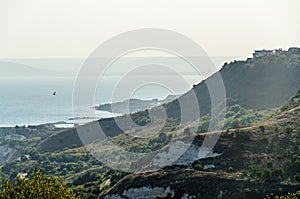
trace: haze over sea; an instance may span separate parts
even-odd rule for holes
[[[72,107],[74,83],[76,79],[76,75],[82,63],[82,60],[71,59],[63,60],[20,59],[9,60],[0,60],[0,127],[7,127],[27,125],[33,125],[58,122],[63,121],[73,125],[73,105]],[[147,99],[152,99],[157,98],[162,99],[166,97],[170,94],[176,94],[183,93],[192,87],[192,85],[201,81],[201,77],[189,74],[181,76],[187,79],[190,85],[178,87],[177,93],[173,93],[171,90],[155,85],[146,86],[137,90],[136,92],[131,94],[132,98]],[[101,86],[98,85],[95,95],[94,105],[111,102],[114,88],[120,78],[120,75],[108,75],[102,81]],[[103,111],[95,111],[96,117],[99,118],[111,117],[115,114]],[[219,58],[213,60],[219,67],[225,60],[229,60],[232,58]],[[164,78],[169,80],[172,84],[176,85],[176,78],[166,75]],[[136,76],[131,78],[131,82],[144,77]],[[207,70],[204,75],[206,77],[214,72]],[[60,71],[58,67],[65,66],[64,71]],[[52,75],[45,75],[41,73],[46,72]],[[125,100],[120,97],[117,101]],[[127,59],[126,64],[131,64]],[[52,95],[55,90],[57,95]],[[122,91],[126,96],[126,91]],[[22,70],[26,70],[25,74]],[[89,105],[91,109],[93,105]],[[124,62],[120,65],[124,65]]]

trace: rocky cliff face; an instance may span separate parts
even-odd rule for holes
[[[162,170],[159,172],[139,174],[135,174],[128,176],[123,179],[107,193],[99,196],[99,198],[112,199],[135,198],[180,198],[184,199],[188,198],[190,199],[203,198],[207,199],[226,198],[263,198],[265,194],[269,191],[271,192],[280,188],[285,189],[295,190],[296,187],[281,186],[268,183],[251,182],[243,180],[240,175],[233,176],[230,179],[224,172],[204,172],[187,169],[178,169],[166,170]]]
[[[222,154],[216,153],[215,153],[209,149],[204,147],[200,147],[194,144],[186,143],[184,141],[178,140],[179,141],[172,142],[163,150],[158,153],[153,159],[150,163],[149,167],[160,167],[158,168],[164,167],[170,165],[174,165],[185,166],[190,167],[193,162],[198,160],[217,157],[221,155]]]
[[[131,188],[127,190],[124,190],[124,191],[121,195],[119,194],[108,195],[104,196],[104,199],[112,199],[131,198],[146,198],[150,199],[163,198],[169,196],[174,197],[174,190],[171,190],[170,187],[165,188],[163,187],[153,187],[147,186],[149,187],[143,186],[145,187],[135,188]]]
[[[0,142],[0,165],[7,161],[11,160],[11,159],[17,151],[16,149],[9,147],[9,145],[7,144],[1,144]]]

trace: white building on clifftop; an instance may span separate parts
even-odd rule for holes
[[[253,54],[253,58],[263,57],[269,55],[275,54],[279,54],[283,52],[282,48],[278,48],[280,49],[270,50],[264,50],[266,49],[260,50],[255,50]]]

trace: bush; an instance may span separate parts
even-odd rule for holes
[[[287,127],[285,131],[287,135],[290,135],[291,134],[293,130],[292,127]]]
[[[297,173],[294,177],[294,180],[300,183],[300,175],[298,174]]]
[[[259,126],[259,128],[263,134],[265,131],[265,127],[263,126]]]
[[[256,172],[256,177],[261,178],[263,177],[263,172],[259,171]]]
[[[281,178],[284,173],[284,170],[280,168],[277,168],[272,171],[272,176],[274,176],[274,178],[279,179]]]
[[[262,136],[264,137],[261,137],[257,140],[260,142],[265,144],[269,142],[269,140],[267,136]]]
[[[24,162],[28,160],[27,156],[24,154],[21,156],[21,161]]]
[[[234,128],[239,128],[240,124],[238,120],[234,120],[231,124],[231,127]]]
[[[281,199],[296,199],[300,198],[300,191],[295,192],[297,193],[290,193],[286,196],[283,196],[279,198]]]
[[[196,170],[202,170],[203,169],[203,165],[202,164],[198,162],[196,164],[195,162],[192,164],[192,168]]]
[[[245,131],[241,130],[243,131],[238,131],[236,134],[236,135],[238,139],[249,140],[251,139],[251,132],[249,131]]]
[[[16,181],[12,184],[9,180],[5,180],[0,186],[0,198],[17,198],[15,199],[27,198],[40,199],[38,198],[49,199],[56,198],[73,199],[75,198],[70,188],[69,188],[63,183],[61,178],[54,177],[45,175],[41,173],[39,169],[35,169],[33,176],[26,178],[17,177]]]
[[[272,173],[270,169],[265,169],[263,175],[264,179],[267,181],[271,181],[272,179]]]
[[[272,161],[268,161],[267,164],[267,168],[272,168],[273,166],[273,162]]]
[[[29,154],[31,158],[31,159],[36,160],[38,160],[40,158],[40,154],[39,153],[36,149],[32,149]]]

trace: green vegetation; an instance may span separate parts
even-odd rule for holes
[[[72,199],[76,199],[72,192],[70,188],[66,186],[66,185],[62,180],[62,178],[52,177],[53,176],[48,176],[40,172],[40,170],[36,169],[33,175],[24,178],[21,176],[17,176],[17,178],[14,182],[10,182],[10,180],[5,180],[1,183],[0,188],[0,198],[7,199],[26,199],[30,198],[35,199],[50,199],[57,198]]]
[[[299,199],[300,197],[300,191],[295,192],[297,193],[289,193],[289,194],[285,196],[277,197],[279,199]],[[268,199],[270,199],[270,197],[265,198]]]
[[[175,174],[166,179],[160,178],[161,174],[167,176],[173,171],[168,170],[162,173],[158,171],[149,177],[151,183],[158,183],[169,180],[176,181],[177,175],[181,175],[183,181],[190,185],[189,180],[196,183],[204,179],[203,187],[208,184],[203,176],[228,189],[233,189],[232,182],[248,196],[253,198],[255,194],[265,193],[264,190],[274,190],[282,194],[287,193],[287,188],[300,185],[300,154],[299,150],[300,138],[299,116],[300,94],[300,89],[294,94],[300,84],[300,54],[296,53],[286,52],[279,55],[275,55],[244,61],[236,61],[225,65],[221,71],[227,94],[227,108],[225,113],[224,130],[213,151],[222,154],[216,158],[210,158],[196,161],[191,164],[189,171],[182,169],[175,170]],[[41,181],[46,184],[56,184],[57,194],[63,189],[73,198],[73,194],[63,181],[71,188],[76,198],[95,198],[102,192],[110,189],[127,174],[110,169],[97,160],[83,147],[75,129],[66,130],[61,132],[51,126],[18,126],[14,128],[0,128],[1,137],[0,144],[17,151],[7,161],[0,166],[0,177],[11,178],[3,182],[1,195],[9,191],[16,192],[26,187],[30,190],[35,185],[31,182]],[[193,144],[202,145],[211,120],[209,94],[207,88],[204,84],[194,85],[194,91],[199,97],[201,116],[201,121],[192,121],[186,126],[180,125],[180,104],[176,101],[163,105],[169,117],[161,130],[157,132],[158,121],[149,117],[149,110],[139,112],[128,115],[138,126],[137,128],[128,128],[125,133],[119,129],[113,119],[102,119],[100,123],[109,140],[127,151],[138,153],[146,153],[159,150],[167,146],[172,139],[187,138],[192,137],[192,132],[196,132]],[[132,166],[110,147],[99,149],[101,153],[115,157],[125,163],[128,167]],[[27,137],[26,139],[14,140],[5,139],[5,135],[14,134]],[[27,179],[15,179],[18,173],[28,173],[35,173]],[[215,164],[217,172],[204,170],[205,165]],[[33,171],[37,166],[47,175],[56,176],[63,176],[63,178],[49,177],[39,171]],[[145,179],[142,177],[137,180],[139,185]],[[146,135],[145,138],[130,135]],[[151,122],[155,124],[151,127],[147,126]],[[248,187],[241,187],[244,183]],[[281,107],[282,103],[289,101]],[[178,185],[178,190],[182,186]]]
[[[273,115],[277,112],[277,108],[270,109],[257,111],[251,109],[247,109],[238,104],[230,105],[234,102],[229,101],[226,110],[226,117],[224,123],[224,129],[241,128],[256,124],[268,118]],[[206,132],[208,128],[210,120],[210,115],[206,115],[201,118],[201,120],[198,125],[199,125],[199,131],[204,132]],[[263,130],[264,126],[260,126],[262,132]]]
[[[1,168],[0,173],[2,177],[9,177],[13,181],[18,173],[30,173],[34,172],[34,168],[38,167],[45,173],[49,175],[58,176],[63,176],[63,180],[66,181],[69,186],[72,187],[73,191],[76,196],[81,196],[81,198],[96,198],[100,192],[99,185],[104,181],[109,178],[112,183],[115,183],[127,173],[115,171],[102,165],[102,164],[93,158],[84,148],[70,149],[66,149],[62,152],[42,153],[39,152],[35,149],[29,148],[25,153],[30,154],[28,159],[25,160],[19,159],[5,163]]]
[[[296,107],[300,105],[300,87],[299,89],[296,93],[296,94],[291,97],[289,101],[290,102],[285,103],[281,108],[281,111],[286,111]]]
[[[94,107],[98,110],[102,110],[105,111],[112,112],[112,106],[113,108],[115,113],[121,113],[123,114],[128,113],[128,109],[129,109],[129,113],[132,113],[144,110],[149,109],[158,105],[159,104],[164,104],[173,101],[178,96],[174,95],[169,95],[164,99],[160,100],[158,99],[146,100],[136,99],[132,99],[114,103],[112,104],[99,104],[101,105]]]

